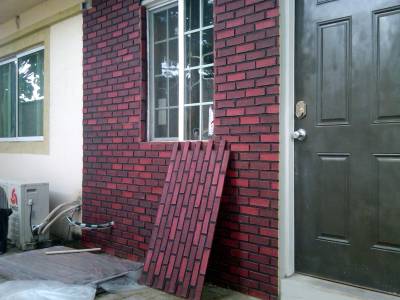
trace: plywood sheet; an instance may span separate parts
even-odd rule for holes
[[[226,148],[226,144],[223,140],[218,146],[210,140],[208,143],[196,142],[177,143],[174,147],[152,235],[145,262],[142,282],[147,285],[183,297],[188,297],[194,299],[200,299],[212,244],[225,178],[229,157],[229,152]]]

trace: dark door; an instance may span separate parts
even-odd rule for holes
[[[299,272],[389,292],[400,293],[400,0],[296,0],[296,101],[303,101],[307,104],[306,115],[303,119],[296,118],[296,129],[303,128],[308,134],[304,141],[295,140],[295,198],[296,270]]]

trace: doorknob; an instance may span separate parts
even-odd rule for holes
[[[298,130],[293,132],[292,135],[291,135],[294,140],[303,141],[306,139],[307,135],[306,131],[303,129],[298,129]]]

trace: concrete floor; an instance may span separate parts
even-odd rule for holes
[[[129,291],[114,293],[104,293],[96,296],[96,300],[163,300],[177,300],[182,299],[166,293],[161,291],[144,286],[136,286],[133,290]],[[210,284],[206,284],[203,293],[202,300],[257,300],[257,298],[251,297],[232,290],[226,289]],[[12,248],[2,257],[16,254],[21,253],[18,249]],[[0,284],[8,280],[0,276],[0,277]]]
[[[385,294],[345,285],[298,274],[293,275],[295,276],[281,280],[281,300],[400,300],[400,297]],[[134,289],[123,292],[111,293],[104,293],[97,296],[95,300],[176,300],[181,299],[174,296],[170,295],[158,290],[143,286],[137,285]],[[255,300],[256,298],[245,295],[238,292],[208,284],[204,288],[202,300]],[[11,249],[5,256],[11,255],[21,252],[15,249]],[[0,277],[0,283],[7,280]]]
[[[144,286],[135,290],[127,292],[111,293],[104,293],[96,296],[96,300],[180,300],[182,299],[158,290],[147,287]],[[226,289],[209,284],[205,286],[203,293],[202,300],[257,300],[257,298],[252,297],[227,289]],[[8,280],[0,277],[0,284]]]
[[[143,287],[136,290],[128,292],[123,292],[115,294],[109,294],[97,295],[96,300],[157,300],[178,300],[182,299],[158,290],[146,287]],[[231,290],[218,287],[213,285],[207,284],[204,289],[202,299],[205,300],[255,300],[258,298],[251,297]]]
[[[290,278],[286,278],[281,281],[281,300],[400,300],[399,297],[350,286],[328,281],[315,278],[298,274],[296,274]]]

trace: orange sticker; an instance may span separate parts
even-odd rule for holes
[[[15,188],[12,190],[11,201],[11,205],[14,206],[18,206],[18,201]]]

